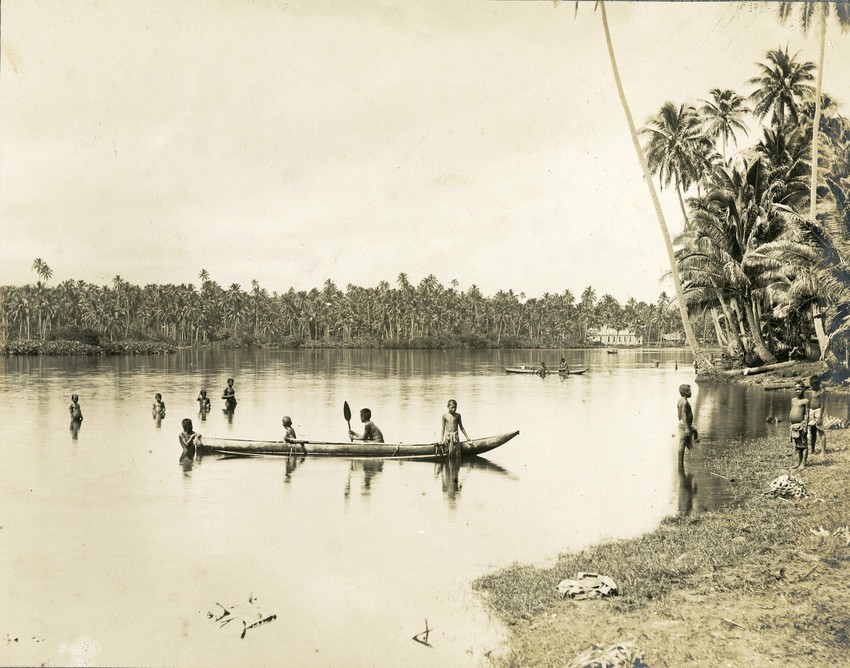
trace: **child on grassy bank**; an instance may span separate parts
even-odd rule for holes
[[[790,432],[790,438],[795,448],[797,456],[797,465],[792,468],[801,470],[806,467],[808,454],[807,431],[809,419],[809,400],[804,396],[805,387],[802,381],[797,381],[794,388],[795,395],[791,400],[791,407],[789,412]]]

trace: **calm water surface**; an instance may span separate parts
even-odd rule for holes
[[[677,387],[694,376],[685,351],[622,351],[616,356],[600,351],[564,351],[571,364],[591,367],[587,375],[566,378],[505,375],[504,365],[542,360],[554,366],[563,351],[337,351],[186,352],[166,357],[3,359],[0,376],[3,465],[0,474],[0,664],[179,666],[285,665],[302,666],[478,666],[500,647],[505,635],[470,589],[472,579],[515,561],[548,563],[560,552],[611,537],[628,537],[653,528],[661,518],[683,508],[697,513],[726,501],[725,482],[708,474],[695,450],[684,480],[674,465]],[[282,415],[290,415],[300,438],[345,441],[344,400],[355,410],[368,405],[388,441],[436,441],[447,399],[456,398],[468,432],[475,438],[520,429],[519,438],[456,471],[420,462],[209,457],[179,464],[180,419],[190,417],[202,435],[280,439]],[[695,387],[693,402],[704,449],[723,446],[733,436],[770,433],[765,416],[787,414],[788,394],[731,386]],[[238,408],[228,417],[219,398],[227,377],[234,376]],[[72,392],[78,393],[85,419],[78,431],[70,430],[67,406]],[[212,413],[199,417],[195,397],[205,387],[213,401]],[[169,410],[161,421],[150,413],[154,392],[161,392]],[[412,641],[428,621],[430,647]],[[242,634],[244,624],[272,615],[277,618]],[[228,608],[232,623],[215,622]]]

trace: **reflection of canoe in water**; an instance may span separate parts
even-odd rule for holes
[[[202,437],[197,446],[200,453],[216,453],[228,455],[317,456],[332,456],[356,458],[374,458],[427,461],[437,461],[447,458],[438,443],[420,444],[399,444],[364,442],[326,442],[299,440],[293,443],[282,441],[266,441],[222,438]],[[499,435],[467,441],[460,443],[463,457],[473,457],[497,448],[518,435],[519,430]]]
[[[523,365],[516,367],[506,367],[505,369],[506,373],[513,374],[534,374],[539,375],[541,373],[537,367],[527,367]],[[566,376],[569,375],[581,375],[588,371],[588,367],[565,371],[560,371],[552,369],[547,369],[546,375],[557,374]]]

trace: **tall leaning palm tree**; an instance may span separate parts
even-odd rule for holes
[[[747,134],[748,128],[742,117],[748,112],[744,99],[733,90],[715,88],[710,91],[710,99],[700,101],[703,103],[700,109],[706,135],[710,138],[721,142],[721,154],[725,163],[726,157],[726,152],[729,140],[735,141],[735,131],[739,130]]]
[[[638,132],[648,138],[644,151],[651,172],[658,175],[659,184],[662,188],[673,183],[677,194],[683,218],[687,222],[687,213],[685,208],[683,191],[687,191],[693,183],[710,169],[710,155],[713,150],[712,143],[704,132],[703,124],[694,107],[689,104],[676,105],[669,101],[663,104],[659,112],[648,119],[646,125]]]
[[[811,61],[800,62],[796,60],[796,54],[790,55],[786,49],[776,49],[766,52],[766,62],[757,63],[761,73],[747,81],[756,88],[750,95],[753,114],[760,119],[771,116],[771,123],[783,132],[787,123],[799,124],[799,104],[811,94],[811,82],[814,78],[812,72],[816,67]]]
[[[599,0],[597,5],[600,10],[607,49],[618,94],[627,122],[632,140],[656,214],[661,230],[670,263],[674,286],[676,292],[679,312],[688,343],[694,355],[698,368],[707,369],[711,366],[700,348],[687,310],[682,283],[676,262],[675,253],[669,231],[652,178],[652,174],[642,148],[630,108],[626,99],[613,48],[604,0]],[[578,9],[578,2],[576,2],[576,13]]]
[[[801,26],[804,34],[807,35],[816,14],[819,27],[819,54],[818,58],[815,103],[815,111],[812,134],[812,148],[810,195],[810,205],[809,218],[813,223],[816,218],[816,209],[817,197],[816,193],[818,177],[818,140],[821,111],[821,102],[827,23],[827,19],[833,8],[839,27],[843,33],[850,28],[850,0],[840,0],[835,2],[806,0],[802,1],[798,0],[791,2],[787,0],[781,0],[778,10],[780,18],[784,23],[795,7],[800,9]]]

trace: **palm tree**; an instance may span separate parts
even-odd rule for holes
[[[811,82],[814,78],[812,71],[815,67],[814,63],[808,61],[801,63],[796,61],[796,55],[789,55],[787,47],[783,50],[777,49],[768,51],[766,55],[767,63],[756,63],[761,71],[759,75],[749,79],[747,83],[756,86],[749,99],[753,104],[753,114],[761,120],[770,114],[772,123],[782,132],[785,128],[787,120],[796,126],[799,122],[799,105],[811,92]]]
[[[711,139],[720,140],[722,148],[722,156],[725,163],[727,145],[729,140],[735,141],[735,131],[740,130],[746,134],[748,130],[746,123],[742,119],[744,114],[748,112],[744,99],[731,89],[722,90],[718,88],[710,90],[711,100],[701,100],[703,104],[700,111],[704,125],[704,131]]]
[[[42,258],[36,258],[33,262],[32,269],[36,271],[41,281],[46,282],[51,278],[53,274],[52,270]]]
[[[812,131],[810,198],[809,219],[813,224],[816,220],[817,192],[819,161],[819,136],[821,112],[821,103],[825,47],[828,15],[833,7],[838,24],[842,32],[850,29],[850,1],[846,0],[835,2],[806,0],[791,2],[787,0],[782,0],[779,4],[779,18],[784,22],[795,7],[800,9],[801,24],[804,35],[808,34],[814,14],[818,14],[819,32],[819,50],[815,99],[815,110]]]
[[[683,193],[708,170],[710,163],[708,156],[710,149],[709,141],[703,130],[703,124],[694,107],[688,104],[682,104],[677,108],[675,104],[669,101],[664,103],[659,112],[647,120],[647,125],[640,130],[640,134],[648,136],[648,140],[644,150],[650,170],[659,177],[659,184],[662,188],[674,182],[684,220],[687,222]]]
[[[634,147],[643,171],[645,181],[654,207],[666,248],[671,269],[680,315],[688,343],[693,352],[698,368],[707,369],[710,365],[700,349],[688,314],[683,292],[682,284],[675,258],[675,253],[670,235],[659,199],[652,180],[652,174],[640,144],[638,133],[625,95],[614,52],[608,23],[606,7],[604,0],[599,0],[598,5],[601,11],[601,15],[606,44],[619,98],[625,115]],[[576,2],[576,12],[578,8],[578,2]]]

